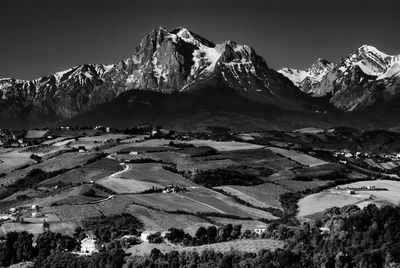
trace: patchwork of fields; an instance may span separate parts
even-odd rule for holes
[[[258,136],[254,135],[239,135],[244,142],[229,141],[197,140],[182,141],[165,139],[149,139],[142,135],[136,137],[120,134],[108,134],[97,136],[75,138],[70,136],[47,141],[45,145],[56,149],[84,147],[90,151],[85,153],[71,152],[63,152],[38,164],[29,159],[29,154],[24,158],[19,157],[20,165],[30,160],[31,167],[11,172],[1,179],[4,186],[23,178],[34,168],[49,172],[64,169],[69,171],[39,182],[40,189],[28,189],[17,192],[2,201],[8,202],[3,207],[39,205],[45,218],[68,225],[60,225],[59,230],[68,233],[72,227],[80,226],[82,219],[96,217],[119,215],[123,213],[130,213],[143,222],[145,230],[166,230],[172,227],[181,228],[193,235],[200,226],[208,226],[212,223],[219,224],[241,224],[244,229],[253,229],[267,221],[279,219],[265,210],[272,208],[283,209],[279,201],[281,195],[291,191],[299,191],[324,185],[330,181],[296,181],[292,179],[302,172],[317,174],[330,170],[326,162],[308,155],[288,150],[245,142],[249,141],[254,142]],[[258,177],[258,185],[248,184],[232,185],[223,183],[213,190],[192,182],[201,171],[223,170],[231,168],[243,173],[245,178]],[[241,250],[252,252],[264,247],[277,248],[281,246],[278,242],[257,240],[262,242],[244,241]],[[142,193],[146,191],[169,186],[177,186],[185,189],[174,193]],[[27,230],[37,230],[37,219],[32,219],[32,222],[26,225]],[[16,151],[11,151],[0,154],[0,159],[4,160],[8,153],[11,157]],[[99,153],[104,153],[99,160],[99,155],[93,151],[97,146]],[[219,245],[222,251],[232,244]],[[305,204],[308,210],[311,204]],[[25,196],[23,201],[20,196]]]

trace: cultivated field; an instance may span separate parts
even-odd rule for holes
[[[107,177],[116,172],[123,169],[123,168],[118,161],[106,158],[94,162],[84,166],[67,172],[40,183],[40,185],[53,185],[59,182],[68,183],[79,183],[83,182],[96,181],[103,178]]]
[[[78,166],[82,166],[86,164],[88,160],[92,159],[97,155],[93,153],[86,153],[84,154],[73,152],[69,153],[63,153],[41,163],[33,165],[21,170],[17,170],[11,173],[2,179],[3,185],[7,185],[25,177],[32,169],[40,169],[44,171],[49,172],[55,171],[63,169],[70,169],[74,168]]]
[[[67,205],[63,205],[59,206],[45,207],[42,209],[43,213],[50,214],[54,214],[58,217],[63,221],[79,221],[85,218],[97,217],[101,217],[103,215],[102,214],[97,205],[73,205],[75,206]]]
[[[354,204],[362,207],[370,203],[374,203],[378,205],[389,204],[400,205],[400,181],[378,180],[375,181],[363,181],[339,186],[342,188],[347,187],[352,187],[357,188],[370,185],[379,188],[385,188],[389,191],[358,191],[354,194],[350,194],[345,190],[338,190],[335,188],[318,193],[307,196],[303,198],[299,201],[299,212],[298,216],[302,217],[324,211],[326,209],[335,206],[340,207],[345,205]]]
[[[264,183],[264,184],[252,186],[232,186],[234,185],[226,186],[221,186],[216,188],[221,189],[230,194],[236,196],[245,201],[255,206],[262,207],[270,207],[281,208],[281,205],[279,201],[279,196],[284,193],[288,192],[287,189],[278,185],[270,183]]]
[[[291,160],[281,156],[269,150],[261,149],[256,150],[242,150],[238,151],[226,152],[222,153],[222,156],[228,158],[237,163],[253,167],[266,167],[276,172],[284,170],[287,170],[299,167],[297,163]]]
[[[302,153],[297,152],[293,150],[288,150],[280,148],[274,147],[268,147],[268,150],[270,150],[281,155],[299,163],[302,165],[311,167],[328,164],[328,162],[322,160]]]
[[[291,191],[303,191],[303,190],[316,188],[320,186],[323,186],[333,181],[325,180],[303,181],[291,180],[283,179],[276,182],[276,183]]]
[[[144,229],[148,230],[152,230],[163,231],[173,227],[174,228],[184,229],[188,234],[194,235],[197,230],[200,226],[207,226],[212,225],[204,220],[198,217],[190,215],[182,214],[173,214],[161,211],[152,210],[141,206],[135,205],[130,205],[126,211],[139,219],[144,225]]]
[[[253,144],[241,142],[231,141],[227,142],[223,141],[203,140],[192,140],[187,142],[196,146],[208,146],[213,148],[219,151],[229,151],[242,150],[246,150],[259,149],[264,147],[264,146]]]
[[[261,218],[268,219],[272,219],[276,218],[269,213],[242,205],[236,202],[232,199],[209,189],[200,187],[196,188],[190,188],[189,192],[173,194],[150,194],[132,195],[131,197],[136,204],[147,206],[171,212],[184,211],[191,213],[212,213],[234,215],[241,217],[248,217],[256,219]]]
[[[179,175],[166,170],[162,168],[162,164],[154,163],[144,163],[142,164],[127,164],[125,170],[98,181],[99,184],[117,193],[140,193],[153,187],[158,188],[163,188],[170,184],[183,187],[192,186],[195,184]]]
[[[25,165],[30,165],[35,163],[37,162],[31,159],[30,160],[31,153],[27,152],[23,153],[20,153],[20,148],[0,148],[0,173],[6,173],[10,172],[15,169]]]
[[[195,251],[200,253],[205,250],[212,250],[223,253],[229,252],[233,250],[243,252],[249,252],[256,253],[263,249],[269,250],[273,251],[279,248],[283,248],[284,244],[282,241],[267,239],[257,239],[253,240],[241,239],[243,240],[238,240],[220,243],[206,245],[194,247],[185,247],[177,245],[169,244],[161,243],[163,244],[156,244],[144,243],[137,245],[133,246],[125,251],[128,253],[132,253],[132,255],[149,255],[152,249],[156,248],[164,253],[169,252],[174,250],[182,252],[183,251]]]
[[[269,213],[261,210],[251,208],[240,204],[235,201],[231,198],[206,188],[198,188],[192,189],[188,192],[184,193],[180,193],[180,195],[190,200],[202,203],[222,211],[227,214],[236,215],[242,217],[249,217],[255,219],[259,218],[270,219],[274,219],[276,218]]]

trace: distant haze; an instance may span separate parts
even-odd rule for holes
[[[9,77],[32,79],[59,71],[84,63],[114,63],[131,55],[135,47],[145,35],[153,29],[162,26],[168,29],[182,26],[216,43],[229,39],[254,47],[257,53],[265,58],[269,66],[275,69],[284,67],[307,68],[319,57],[337,62],[363,44],[370,44],[389,54],[400,54],[400,45],[399,0],[215,0],[28,0],[1,0],[0,33],[0,78]]]

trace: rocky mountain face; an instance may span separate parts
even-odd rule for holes
[[[295,109],[302,109],[304,95],[282,75],[270,69],[264,59],[256,54],[253,48],[246,45],[240,45],[231,41],[215,44],[195,34],[184,28],[179,28],[169,31],[163,28],[159,28],[149,33],[134,50],[132,56],[122,61],[112,65],[86,64],[72,68],[68,70],[30,81],[6,78],[0,80],[0,117],[4,117],[11,112],[6,108],[21,112],[29,110],[26,121],[39,120],[51,114],[50,122],[56,118],[70,118],[89,110],[98,105],[113,99],[123,92],[134,89],[155,91],[163,93],[186,92],[190,91],[203,81],[210,79],[217,79],[225,85],[234,89],[244,96],[265,102],[283,106],[291,105]]]
[[[306,70],[301,70],[288,68],[284,68],[278,71],[278,72],[282,74],[288,78],[298,87],[304,92],[308,93],[312,92],[314,87],[320,82],[325,75],[335,67],[335,64],[323,59],[319,58],[312,66],[312,67]]]
[[[398,97],[400,90],[400,55],[388,55],[371,46],[364,45],[347,57],[342,60],[338,65],[334,66],[315,82],[311,84],[300,82],[298,76],[290,74],[290,69],[283,69],[279,71],[290,79],[304,91],[311,94],[315,97],[330,96],[330,101],[335,107],[344,111],[354,111],[361,110],[379,103],[390,101]]]

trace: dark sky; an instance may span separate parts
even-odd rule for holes
[[[265,58],[270,67],[277,69],[282,67],[307,68],[319,57],[337,62],[363,44],[370,44],[389,54],[400,54],[400,23],[399,16],[400,0],[193,0],[0,0],[0,77],[12,77],[26,79],[31,79],[66,69],[82,63],[113,63],[130,56],[134,48],[149,31],[160,26],[172,29],[178,26],[183,26],[214,42],[221,42],[228,39],[254,47],[257,53]]]

